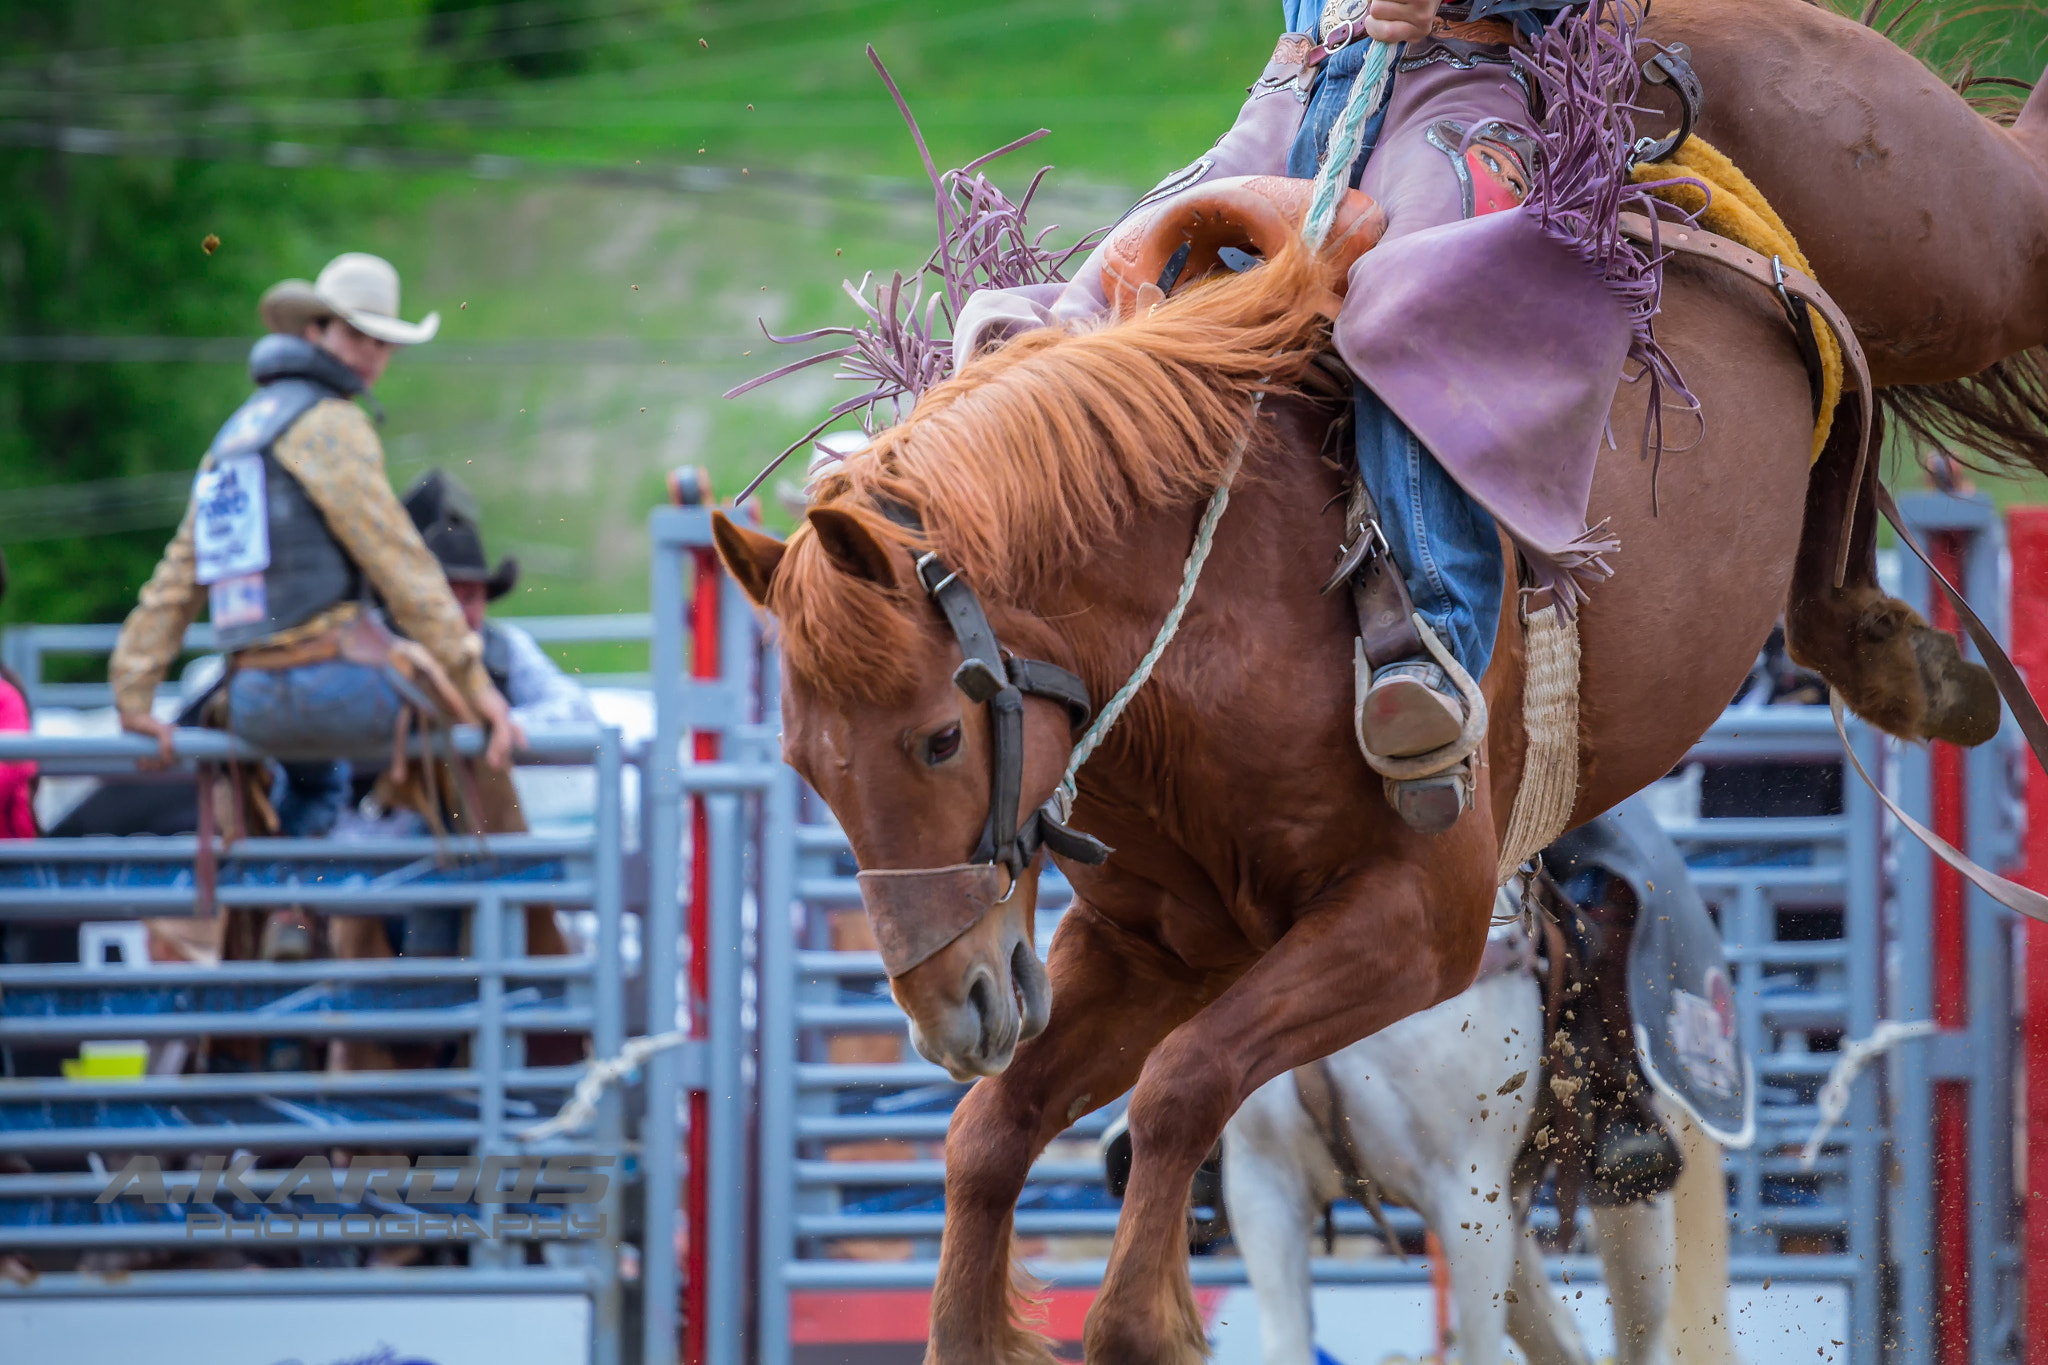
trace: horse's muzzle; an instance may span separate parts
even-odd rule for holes
[[[892,979],[907,974],[980,922],[1005,895],[1006,869],[989,863],[968,863],[930,869],[862,871],[857,876],[862,901],[874,931],[885,970]]]
[[[919,1053],[961,1080],[999,1073],[1008,1066],[1018,1045],[1044,1030],[1050,1011],[1050,984],[1032,941],[1031,901],[1035,895],[1035,877],[1014,883],[1003,867],[987,864],[965,864],[942,868],[860,873],[861,892],[896,999],[910,1019],[911,1040]]]

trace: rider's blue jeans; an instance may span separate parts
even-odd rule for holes
[[[1355,441],[1360,473],[1377,506],[1384,533],[1417,611],[1475,680],[1483,676],[1495,642],[1504,591],[1504,561],[1496,522],[1444,470],[1408,427],[1362,383],[1354,386]]]
[[[236,735],[269,752],[288,755],[356,751],[390,745],[404,699],[385,670],[344,660],[331,660],[288,669],[237,671],[229,681],[228,728]],[[285,761],[272,797],[285,837],[323,837],[331,831],[350,794],[352,771],[347,760],[311,759]]]
[[[1402,421],[1361,384],[1355,386],[1356,450],[1361,475],[1377,506],[1395,562],[1400,566],[1415,608],[1474,680],[1482,677],[1491,657],[1502,603],[1504,566],[1496,522],[1445,471]],[[1328,59],[1289,155],[1288,174],[1304,178],[1314,176],[1330,130],[1341,111],[1364,60],[1366,43],[1342,48]],[[1350,183],[1355,187],[1378,140],[1386,110],[1385,104],[1368,121]],[[1295,0],[1283,6],[1291,31],[1309,32],[1321,5]]]

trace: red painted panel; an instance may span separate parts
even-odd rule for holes
[[[686,1149],[685,1214],[689,1250],[685,1273],[682,1359],[686,1365],[706,1365],[707,1308],[704,1239],[699,1233],[708,1198],[708,1095],[701,1090],[688,1094]],[[689,945],[687,1006],[692,1038],[708,1038],[709,934],[709,837],[707,808],[702,796],[691,800],[691,860],[686,932]],[[696,678],[715,679],[720,672],[720,563],[714,550],[694,550],[695,574],[690,620],[692,635],[691,675]],[[715,761],[720,753],[717,735],[700,731],[693,738],[693,759],[698,762]]]
[[[1972,1327],[1968,1292],[1970,1239],[1967,1117],[1969,1094],[1965,1083],[1944,1081],[1935,1086],[1933,1171],[1935,1204],[1934,1235],[1938,1365],[1969,1365]],[[1964,883],[1959,873],[1934,860],[1931,961],[1933,1018],[1945,1030],[1964,1029],[1968,1024],[1967,923]],[[1931,823],[1936,833],[1958,848],[1967,846],[1963,754],[1955,746],[1937,742],[1931,746]],[[1963,539],[1957,532],[1931,536],[1933,563],[1951,583],[1963,583]],[[1955,610],[1940,592],[1930,592],[1932,625],[1954,634],[1959,632]]]
[[[2025,970],[2026,994],[2022,1001],[2027,1140],[2021,1159],[2026,1163],[2025,1308],[2028,1330],[2025,1359],[2029,1365],[2048,1365],[2048,926],[2032,922],[2026,926]],[[2007,520],[2012,558],[2011,653],[2037,694],[2048,679],[2048,506],[2014,509]],[[2048,776],[2028,765],[2026,836],[2017,880],[2048,893]]]
[[[791,1296],[791,1342],[795,1345],[869,1344],[925,1341],[932,1291],[920,1289],[857,1291],[795,1291]],[[1080,1342],[1085,1318],[1097,1292],[1091,1288],[1059,1288],[1048,1291],[1042,1305],[1046,1315],[1037,1329],[1058,1342]],[[1205,1321],[1212,1319],[1225,1291],[1218,1288],[1196,1288],[1195,1298]]]

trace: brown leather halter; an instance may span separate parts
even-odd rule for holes
[[[933,552],[915,561],[919,583],[943,615],[964,658],[952,681],[970,700],[988,708],[991,784],[989,811],[980,839],[966,862],[937,868],[862,870],[857,877],[863,903],[873,927],[886,972],[893,978],[911,971],[982,920],[991,909],[1009,899],[1025,869],[1042,845],[1061,857],[1099,866],[1112,850],[1091,836],[1068,828],[1041,807],[1020,819],[1024,764],[1023,697],[1036,696],[1064,706],[1073,732],[1084,730],[1093,711],[1085,683],[1071,671],[1046,661],[1020,658],[1002,648],[974,591]],[[884,506],[885,515],[912,530],[923,529],[909,509]],[[998,872],[1008,871],[1009,888],[999,888]]]

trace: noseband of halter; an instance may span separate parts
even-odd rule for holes
[[[989,810],[978,844],[965,863],[940,868],[862,871],[857,882],[889,977],[896,978],[916,967],[979,922],[994,906],[1007,900],[1040,847],[1088,865],[1101,865],[1112,851],[1092,836],[1070,829],[1041,807],[1020,820],[1024,759],[1023,698],[1028,695],[1056,702],[1066,710],[1073,733],[1084,731],[1093,712],[1086,686],[1077,675],[1052,663],[1016,657],[1004,651],[975,592],[932,552],[915,561],[919,582],[946,620],[964,659],[952,679],[966,698],[988,709],[991,787]],[[884,506],[884,514],[911,529],[922,529],[907,509]],[[1003,889],[997,873],[1007,872],[1008,889]]]

